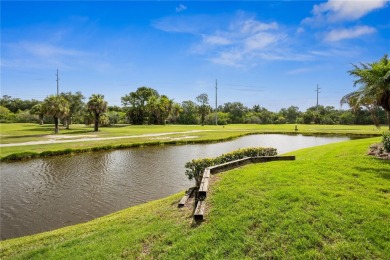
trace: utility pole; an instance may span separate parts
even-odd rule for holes
[[[58,70],[57,68],[57,74],[56,75],[57,79],[56,77],[57,87],[57,97],[59,94],[59,79]]]
[[[215,124],[218,125],[218,121],[217,108],[217,80],[216,78],[215,89],[216,93],[215,98],[216,96],[215,105]]]
[[[320,91],[318,90],[322,89],[318,87],[318,83],[317,86],[317,87],[315,91],[317,92],[317,96],[316,109],[317,113],[318,111],[318,104],[319,106],[318,102],[318,98]]]

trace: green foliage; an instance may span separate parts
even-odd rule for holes
[[[11,154],[2,158],[1,157],[1,161],[14,161],[28,159],[40,157],[40,154],[35,152],[31,152],[27,151],[28,152],[24,152]]]
[[[390,61],[386,53],[379,61],[371,63],[361,63],[358,65],[353,65],[354,69],[349,71],[350,75],[355,77],[354,86],[359,86],[359,89],[348,94],[343,97],[340,102],[342,104],[347,103],[354,111],[362,107],[366,107],[371,112],[372,118],[376,126],[379,126],[379,121],[374,111],[379,106],[381,107],[390,115]],[[389,120],[389,131],[390,129],[390,118]]]
[[[104,100],[104,95],[98,94],[92,94],[92,96],[90,97],[88,102],[87,105],[89,111],[94,114],[94,131],[98,131],[98,128],[100,120],[100,116],[104,114],[107,110],[107,101]],[[107,121],[109,122],[108,118]]]
[[[7,95],[3,95],[1,99],[0,97],[0,106],[6,107],[7,108],[13,113],[18,113],[16,112],[20,110],[22,111],[26,110],[30,110],[33,106],[41,102],[38,102],[40,101],[34,99],[30,100],[23,100],[19,98],[11,98],[13,97]]]
[[[183,101],[181,104],[181,112],[178,118],[178,123],[182,124],[186,124],[191,125],[198,124],[200,119],[198,116],[198,105],[194,102],[190,100],[186,101]]]
[[[55,126],[55,133],[57,134],[59,131],[58,125],[59,119],[61,119],[69,115],[69,102],[62,96],[57,96],[51,95],[46,98],[45,99],[42,105],[41,110],[45,115],[53,117]]]
[[[209,102],[208,95],[205,93],[203,93],[196,97],[196,100],[199,104],[198,109],[198,113],[200,117],[201,121],[201,125],[203,126],[205,122],[206,117],[210,112],[211,108],[209,104]]]
[[[228,153],[222,155],[214,158],[210,158],[194,159],[191,161],[186,163],[185,166],[187,169],[185,173],[189,180],[195,179],[197,187],[199,187],[203,174],[204,170],[208,167],[221,164],[248,157],[267,156],[272,156],[277,155],[277,151],[275,148],[254,147],[250,148],[241,149]]]
[[[388,204],[390,188],[390,164],[386,161],[366,156],[366,149],[370,144],[379,142],[380,138],[357,140],[294,151],[297,160],[292,162],[274,162],[250,165],[223,173],[212,185],[212,192],[207,202],[206,219],[201,225],[191,225],[192,207],[177,208],[177,203],[184,194],[182,192],[163,199],[142,204],[84,223],[30,236],[0,241],[0,259],[7,259],[207,259],[389,259],[389,229],[390,209]]]
[[[386,132],[384,132],[382,136],[382,141],[384,148],[386,152],[390,152],[390,131]]]
[[[0,105],[0,123],[6,123],[11,122],[13,121],[15,117],[14,113],[13,113],[6,107]]]

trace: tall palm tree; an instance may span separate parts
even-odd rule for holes
[[[39,119],[39,124],[42,125],[43,125],[43,119],[44,115],[43,108],[43,103],[39,103],[35,105],[30,109],[30,114],[37,115],[38,115]]]
[[[87,104],[88,110],[94,114],[94,131],[98,131],[99,121],[100,116],[101,114],[106,112],[107,110],[107,103],[104,99],[104,95],[98,94],[92,94],[92,95],[89,99],[88,103]]]
[[[204,93],[203,93],[196,97],[197,102],[201,103],[200,104],[198,107],[198,112],[201,118],[201,125],[204,126],[205,119],[206,117],[209,113],[211,109],[210,105],[209,107],[209,102],[208,95]]]
[[[67,100],[64,97],[51,95],[46,98],[42,104],[42,112],[47,115],[53,117],[55,126],[55,134],[58,134],[59,130],[58,126],[59,120],[59,119],[63,118],[69,114],[69,104]]]
[[[378,107],[372,97],[368,95],[365,95],[365,91],[360,89],[358,90],[350,93],[344,96],[341,100],[341,104],[347,103],[350,107],[353,112],[358,112],[361,107],[365,107],[370,113],[372,119],[376,127],[378,128],[380,127],[380,123],[378,118],[375,113],[375,112]]]
[[[372,63],[360,63],[360,66],[353,64],[354,68],[353,70],[349,71],[349,74],[357,78],[354,82],[354,86],[360,85],[359,89],[344,96],[341,100],[341,104],[347,103],[354,109],[364,106],[366,107],[372,112],[375,107],[380,106],[386,111],[388,119],[389,129],[390,131],[390,61],[386,53],[379,61]]]
[[[65,117],[63,121],[66,128],[67,129],[69,129],[70,124],[72,124],[72,118],[76,113],[80,112],[85,104],[83,101],[85,98],[80,91],[78,91],[74,94],[70,92],[65,93],[63,91],[60,95],[64,97],[69,103],[69,107],[70,109],[69,114]]]

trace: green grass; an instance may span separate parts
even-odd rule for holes
[[[299,131],[295,131],[295,125],[288,124],[284,125],[238,125],[216,126],[197,126],[177,125],[155,126],[136,126],[124,125],[109,127],[101,127],[99,132],[93,132],[93,128],[82,125],[72,125],[70,130],[61,129],[59,138],[67,137],[67,140],[72,139],[76,140],[85,137],[96,137],[100,138],[113,137],[136,136],[136,137],[112,140],[105,140],[81,142],[28,145],[9,147],[1,147],[0,152],[0,160],[10,155],[14,158],[22,158],[32,154],[37,157],[42,156],[39,154],[46,151],[45,156],[52,154],[61,154],[61,151],[68,150],[63,153],[86,151],[92,148],[112,148],[138,146],[144,144],[152,144],[156,145],[165,143],[170,144],[175,144],[223,141],[241,136],[246,134],[257,133],[284,133],[319,134],[380,135],[386,128],[377,129],[373,126],[355,126],[333,125],[298,125]],[[50,139],[47,135],[53,134],[53,125],[21,124],[0,124],[0,144],[21,143],[35,141],[46,141]],[[180,132],[176,134],[159,137],[146,137],[141,135],[148,134],[168,133],[169,132]],[[206,131],[191,133],[183,133],[191,130],[208,130]],[[169,139],[169,137],[176,138],[175,140]]]
[[[177,194],[164,199],[133,207],[105,217],[86,223],[32,236],[8,240],[0,242],[0,259],[97,259],[101,258],[160,259],[248,259],[273,258],[296,259],[390,259],[390,161],[380,160],[366,155],[367,148],[371,143],[379,142],[381,138],[370,138],[350,141],[296,151],[289,154],[296,155],[296,161],[274,162],[250,165],[213,176],[216,181],[211,187],[211,194],[206,200],[208,208],[205,216],[206,220],[200,225],[193,225],[190,208],[178,209],[176,204],[183,194]]]

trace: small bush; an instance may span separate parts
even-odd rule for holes
[[[384,148],[386,152],[390,152],[390,131],[386,132],[384,132],[382,136],[382,141]]]
[[[271,148],[257,147],[259,148],[251,148],[241,149],[219,156],[215,158],[210,158],[194,159],[191,161],[186,163],[185,166],[187,169],[185,173],[189,180],[195,179],[197,188],[199,187],[202,179],[205,168],[212,166],[229,162],[247,157],[268,156],[272,156],[277,155],[277,149]]]

